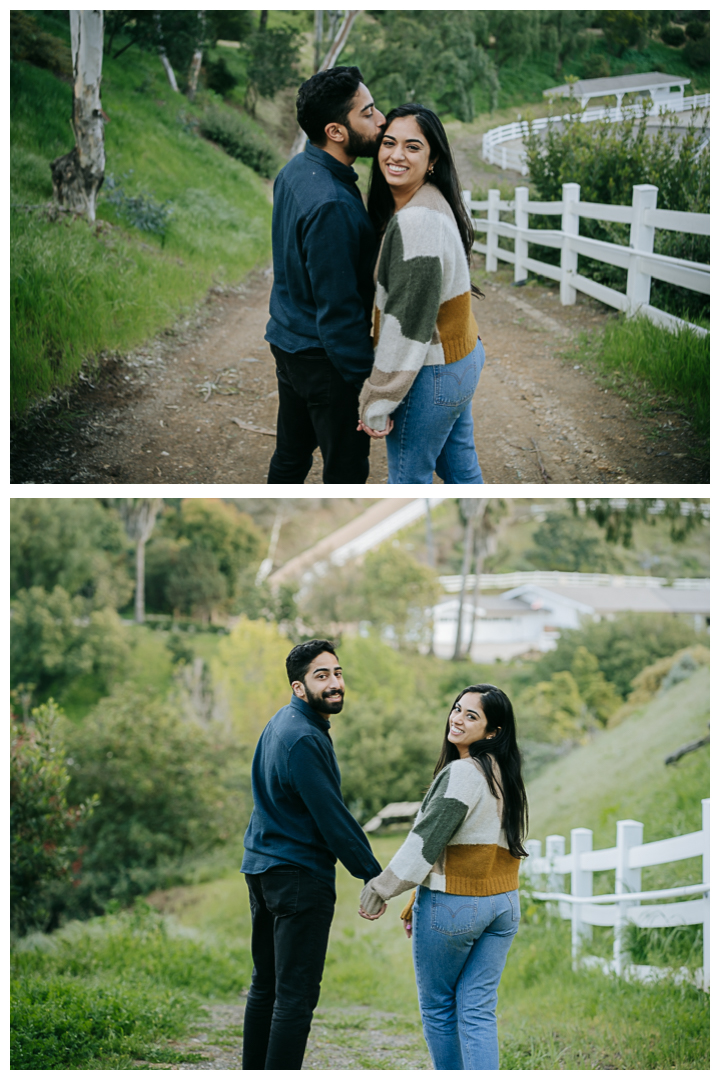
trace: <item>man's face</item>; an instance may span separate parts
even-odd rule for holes
[[[385,121],[385,117],[375,105],[372,97],[367,87],[361,83],[354,97],[352,106],[347,119],[348,142],[345,149],[350,157],[374,157],[378,142],[382,134],[381,129]]]
[[[343,707],[345,689],[341,667],[337,658],[332,653],[324,652],[314,658],[303,680],[292,683],[293,692],[308,703],[315,711],[324,716],[340,712]]]

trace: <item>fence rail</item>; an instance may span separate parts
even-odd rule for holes
[[[567,113],[561,116],[542,117],[529,121],[516,121],[490,130],[483,135],[482,150],[483,159],[504,169],[513,169],[524,175],[529,174],[524,148],[509,147],[505,144],[524,137],[531,132],[536,133],[546,129],[554,124],[578,118],[584,123],[602,120],[617,122],[628,117],[642,117],[647,107],[641,103],[636,105],[588,108],[579,114]],[[664,112],[674,113],[709,107],[710,94],[691,97],[678,97],[677,101],[668,100],[658,101],[646,112],[648,116],[657,116]]]
[[[702,802],[702,830],[681,836],[643,844],[643,824],[633,820],[617,821],[616,844],[613,848],[592,850],[592,830],[580,828],[571,830],[571,853],[565,854],[565,836],[553,835],[546,837],[544,857],[540,840],[528,840],[529,857],[523,864],[522,873],[529,881],[532,896],[539,901],[557,903],[560,917],[572,920],[572,963],[602,968],[621,976],[650,980],[666,973],[666,969],[630,964],[624,945],[624,934],[628,923],[645,928],[703,924],[703,968],[694,973],[695,983],[709,991],[710,977],[709,921],[710,917],[710,799]],[[702,882],[695,885],[643,891],[641,887],[642,868],[684,860],[702,855]],[[597,957],[580,955],[591,937],[593,925],[614,927],[613,961],[609,963]],[[593,873],[615,869],[615,892],[593,896]],[[643,901],[667,900],[701,894],[701,899],[641,906]],[[564,876],[571,876],[571,892],[564,892]]]
[[[710,295],[710,265],[653,252],[655,227],[699,235],[709,235],[710,215],[656,209],[657,187],[645,184],[634,185],[632,206],[588,203],[580,200],[580,186],[575,183],[562,184],[562,202],[530,201],[528,187],[516,187],[514,200],[501,200],[499,190],[491,188],[485,201],[472,200],[470,191],[463,192],[476,234],[485,233],[485,243],[476,240],[472,249],[485,255],[487,273],[496,273],[499,260],[513,264],[515,283],[525,282],[529,271],[559,282],[561,304],[573,305],[578,290],[607,305],[632,315],[644,314],[655,324],[675,330],[686,326],[700,336],[708,334],[706,329],[681,319],[649,304],[652,278]],[[628,247],[579,235],[579,224],[582,217],[630,224],[630,242]],[[627,270],[626,292],[622,293],[578,273],[578,255]],[[560,267],[528,256],[530,242],[560,250]],[[529,219],[536,214],[560,216],[561,229],[531,229]],[[497,240],[502,237],[515,241],[513,250],[500,247]],[[499,220],[501,211],[514,213],[514,223]],[[487,217],[472,216],[484,210]]]

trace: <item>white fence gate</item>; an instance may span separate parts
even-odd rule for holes
[[[486,255],[486,272],[495,273],[499,259],[514,264],[514,282],[524,282],[531,271],[559,282],[561,304],[574,305],[578,290],[609,306],[633,315],[644,314],[655,324],[672,329],[688,327],[702,337],[708,331],[649,304],[652,278],[710,295],[710,265],[653,253],[655,228],[700,235],[710,235],[710,214],[656,209],[657,189],[654,185],[634,185],[632,206],[581,202],[579,185],[575,183],[562,184],[562,202],[530,201],[528,187],[516,187],[514,201],[501,200],[499,190],[491,189],[485,202],[472,200],[470,191],[463,192],[476,233],[485,233],[486,243],[475,242],[472,249]],[[577,273],[579,254],[628,270],[626,292],[622,293]],[[578,235],[582,217],[596,220],[630,224],[630,247]],[[528,257],[528,245],[532,242],[560,250],[560,267]],[[559,215],[562,228],[554,230],[529,228],[530,215]],[[499,236],[514,240],[514,250],[502,249],[498,244]],[[514,212],[514,223],[500,221],[500,211]],[[486,218],[472,215],[485,210]]]
[[[565,836],[553,835],[546,838],[544,857],[540,840],[528,840],[529,858],[523,862],[522,871],[529,881],[534,899],[557,902],[560,917],[572,920],[572,953],[574,966],[579,962],[582,949],[591,935],[592,925],[614,927],[614,947],[612,963],[593,956],[583,956],[581,962],[587,966],[599,966],[608,973],[650,981],[669,972],[647,965],[631,965],[623,947],[623,934],[628,922],[643,928],[703,924],[703,967],[692,975],[683,968],[679,977],[690,977],[705,990],[710,990],[710,798],[702,801],[702,829],[696,832],[643,845],[643,824],[633,820],[617,821],[617,844],[612,848],[593,851],[593,830],[578,828],[571,830],[571,853],[565,854]],[[647,891],[641,891],[642,867],[679,861],[702,855],[702,884]],[[593,872],[615,870],[615,890],[613,894],[593,895]],[[643,901],[672,899],[702,894],[700,899],[642,906]],[[564,878],[568,873],[571,879],[571,892],[563,892]]]
[[[581,114],[542,117],[529,121],[516,121],[490,130],[483,135],[482,148],[483,159],[504,169],[514,169],[524,175],[529,174],[524,148],[511,147],[506,144],[522,138],[530,132],[535,133],[546,129],[551,125],[578,118],[583,123],[601,120],[616,122],[630,116],[641,117],[647,107],[642,103],[634,105],[615,107],[599,107],[587,108]],[[647,112],[647,116],[656,116],[663,112],[682,112],[697,108],[709,108],[710,94],[691,97],[678,97],[678,101],[657,101]]]

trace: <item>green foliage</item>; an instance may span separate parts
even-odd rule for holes
[[[108,607],[87,611],[87,602],[80,596],[71,597],[63,587],[57,584],[50,592],[37,585],[18,592],[12,604],[11,639],[11,683],[34,683],[42,693],[54,682],[62,683],[82,674],[93,674],[106,691],[122,673],[128,658],[128,642],[126,633],[115,611]]]
[[[225,57],[221,56],[209,61],[205,66],[205,78],[207,87],[224,98],[238,85],[239,80],[230,70]]]
[[[220,570],[216,555],[210,550],[190,546],[180,548],[176,564],[169,576],[166,593],[168,602],[173,609],[183,613],[208,617],[227,599],[228,585],[227,580]]]
[[[655,527],[661,521],[670,523],[670,540],[677,545],[707,521],[708,503],[706,499],[663,499],[662,503],[647,499],[631,498],[622,501],[624,505],[619,505],[615,499],[591,499],[585,505],[585,512],[594,519],[605,532],[606,540],[610,543],[622,543],[625,548],[632,547],[633,531],[637,523],[643,522]],[[579,513],[578,500],[570,498],[569,502],[575,515]]]
[[[10,505],[10,565],[11,595],[15,596],[19,590],[37,586],[50,592],[58,584],[71,596],[85,599],[87,608],[124,607],[133,593],[133,582],[127,566],[127,545],[122,527],[116,515],[105,509],[98,500],[85,498],[29,499],[14,498]]]
[[[210,105],[200,118],[200,131],[208,138],[222,146],[230,156],[241,161],[263,177],[272,178],[281,167],[282,162],[274,146],[261,131],[255,127],[245,118],[235,111],[221,109],[216,105]]]
[[[76,807],[68,806],[67,791],[70,779],[65,760],[65,750],[58,728],[58,708],[52,700],[32,711],[32,722],[24,724],[11,720],[10,791],[10,883],[11,927],[21,935],[36,927],[45,928],[49,922],[48,883],[70,878],[71,862],[77,851],[73,830],[91,815],[95,805],[93,795]]]
[[[710,62],[710,42],[709,33],[697,40],[689,41],[683,50],[683,57],[692,69],[708,69]]]
[[[609,77],[611,73],[609,63],[606,56],[596,53],[591,53],[585,58],[583,74],[586,79]]]
[[[685,33],[688,38],[694,41],[697,41],[708,35],[709,28],[709,24],[696,18],[690,20],[685,27]]]
[[[475,109],[475,86],[484,85],[493,98],[497,87],[494,67],[482,46],[477,43],[472,12],[462,11],[397,11],[373,12],[374,22],[364,21],[354,29],[343,62],[358,65],[381,108],[386,112],[394,106],[410,100],[418,101],[442,114],[452,114],[464,121],[472,121]]]
[[[100,802],[92,818],[78,829],[78,839],[85,847],[79,879],[71,896],[67,893],[57,900],[67,911],[85,914],[104,910],[111,898],[126,903],[162,882],[164,869],[171,863],[224,841],[229,836],[236,810],[232,790],[236,782],[236,750],[216,724],[201,725],[182,719],[171,701],[148,700],[147,696],[124,690],[101,702],[80,726],[66,729],[66,742],[71,757],[69,798],[78,802],[97,792]]]
[[[549,742],[560,742],[580,736],[583,730],[586,710],[575,679],[569,670],[554,671],[549,680],[540,681],[527,688],[520,696],[517,702],[518,724],[521,738]]]
[[[111,172],[105,176],[104,186],[107,200],[117,211],[119,216],[128,224],[142,231],[152,233],[161,237],[163,244],[172,212],[172,206],[167,200],[159,204],[151,194],[141,194],[130,197],[115,179]],[[121,180],[128,178],[133,174],[131,169]]]
[[[701,148],[707,132],[706,122],[680,130],[676,115],[663,114],[661,133],[653,135],[648,131],[647,114],[640,119],[629,117],[621,122],[600,121],[583,124],[579,114],[567,123],[551,125],[545,133],[531,132],[524,138],[530,178],[539,199],[559,201],[565,181],[579,183],[583,201],[631,206],[633,185],[645,183],[658,186],[657,206],[664,209],[709,213],[709,147]],[[651,288],[651,304],[673,314],[690,319],[709,318],[709,301],[703,294],[655,280]],[[682,232],[656,231],[654,249],[657,253],[700,262],[709,262],[709,238]],[[624,293],[627,272],[580,255],[578,272]],[[580,235],[625,246],[629,243],[629,226],[580,218]],[[543,261],[558,263],[559,253],[531,244]],[[538,220],[538,227],[555,228],[556,219]]]
[[[250,112],[254,114],[258,96],[273,98],[278,92],[286,87],[296,85],[301,80],[298,69],[300,44],[298,32],[290,26],[281,26],[270,28],[261,26],[248,42],[250,57],[247,71],[248,77],[248,85],[245,103]]]
[[[533,534],[534,548],[527,551],[524,556],[538,569],[590,573],[603,573],[622,572],[622,565],[601,537],[591,535],[585,522],[573,515],[552,510]]]
[[[648,26],[647,12],[626,11],[606,11],[601,15],[600,24],[604,31],[604,38],[611,51],[620,56],[628,49],[639,48],[643,46]]]
[[[619,615],[613,621],[587,622],[578,630],[561,630],[556,649],[546,654],[537,663],[535,672],[538,679],[548,679],[554,672],[570,670],[578,647],[583,646],[598,659],[599,670],[624,698],[632,690],[632,680],[642,669],[656,660],[669,656],[685,646],[707,643],[707,635],[694,630],[690,621],[682,617],[668,614],[648,614],[628,613]]]
[[[685,43],[685,32],[681,26],[674,24],[669,24],[661,30],[661,38],[663,42],[669,46],[675,47],[679,47]]]
[[[656,325],[643,315],[629,318],[620,315],[607,321],[601,333],[593,337],[586,336],[581,346],[590,365],[622,392],[634,394],[639,386],[649,387],[652,393],[682,411],[691,421],[696,433],[702,438],[708,438],[710,423],[710,336],[701,337],[689,328],[667,329]]]
[[[621,705],[622,701],[613,683],[608,682],[600,668],[598,659],[583,646],[579,646],[576,650],[571,667],[571,672],[575,680],[582,700],[598,720],[605,725]]]
[[[11,218],[11,397],[13,413],[22,413],[33,400],[71,382],[84,360],[106,350],[130,348],[169,325],[215,281],[236,281],[269,253],[271,208],[261,180],[241,162],[222,154],[178,121],[177,95],[172,95],[157,57],[135,50],[115,60],[105,55],[103,66],[103,107],[111,119],[104,132],[108,171],[119,177],[135,170],[122,189],[131,200],[152,192],[156,204],[173,203],[173,219],[162,249],[159,236],[118,227],[122,219],[101,190],[95,229],[82,220],[50,220],[42,213],[14,209]],[[72,88],[47,71],[18,61],[11,63],[11,193],[14,206],[40,205],[52,199],[49,161],[71,149]],[[182,111],[194,115],[202,109],[182,98]]]
[[[72,58],[70,50],[63,40],[41,29],[36,19],[24,12],[15,10],[10,12],[10,58],[15,61],[24,61],[37,67],[50,70],[53,74],[67,78],[72,78]]]

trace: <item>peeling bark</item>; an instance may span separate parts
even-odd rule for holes
[[[74,79],[72,125],[76,144],[71,152],[54,160],[51,165],[54,198],[62,208],[85,215],[90,222],[94,222],[96,197],[104,179],[105,160],[104,145],[104,118],[100,96],[102,71],[103,31],[103,11],[70,11],[71,40]]]

